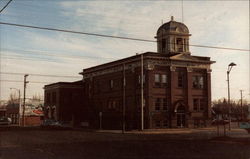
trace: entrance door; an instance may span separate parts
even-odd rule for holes
[[[177,126],[180,127],[185,127],[185,107],[183,105],[179,105],[177,109],[177,114],[176,112],[177,118]]]
[[[183,113],[177,113],[177,126],[180,127],[185,127],[185,114]]]

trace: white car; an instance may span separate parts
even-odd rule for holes
[[[11,118],[7,117],[0,117],[0,125],[10,125],[12,121]]]

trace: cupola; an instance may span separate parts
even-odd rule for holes
[[[189,34],[189,31],[186,25],[180,22],[178,22],[174,21],[174,17],[172,15],[171,17],[171,21],[168,22],[160,26],[158,30],[157,29],[157,34],[155,38],[157,39],[157,52],[159,53],[172,54],[181,53],[186,54],[190,54],[189,49],[189,36],[191,36],[191,34]]]

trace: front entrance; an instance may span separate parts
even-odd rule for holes
[[[186,124],[185,119],[186,121],[185,117],[186,119],[185,112],[185,107],[183,105],[179,105],[177,109],[176,115],[177,117],[177,127],[182,127],[180,128],[185,127]]]
[[[185,127],[185,114],[183,113],[178,113],[177,116],[177,126],[183,128],[181,127]]]

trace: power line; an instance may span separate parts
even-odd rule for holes
[[[10,1],[0,10],[0,13],[9,5],[12,0],[8,0]]]
[[[141,41],[146,42],[158,42],[154,40],[142,39],[138,38],[134,38],[118,36],[107,35],[95,33],[82,32],[78,31],[67,30],[54,28],[43,27],[39,26],[35,26],[19,24],[12,23],[0,22],[0,24],[5,25],[20,27],[29,28],[44,30],[54,31],[70,33],[79,34],[87,35],[92,36],[104,37],[109,38],[113,38],[125,40]],[[250,50],[246,49],[233,48],[221,47],[214,46],[200,45],[192,45],[190,44],[189,46],[197,47],[208,48],[219,49],[230,50],[245,51],[249,52]]]
[[[0,24],[5,25],[15,26],[19,27],[23,27],[37,29],[46,30],[62,32],[72,33],[77,34],[81,34],[95,36],[111,38],[114,38],[128,40],[141,41],[148,42],[157,42],[153,40],[140,39],[136,38],[123,37],[119,36],[116,36],[108,35],[93,33],[83,32],[75,31],[60,29],[44,27],[36,26],[27,25],[19,24],[10,23],[0,22]]]
[[[28,74],[32,76],[37,76],[52,77],[56,77],[71,78],[81,78],[81,76],[73,76],[59,75],[55,75],[41,74]],[[0,72],[0,74],[4,74],[15,75],[22,75],[22,76],[28,73],[22,73],[8,72]]]
[[[103,59],[113,59],[113,60],[117,58],[100,57],[95,56],[91,56],[75,55],[66,55],[52,54],[50,54],[55,52],[42,51],[38,50],[27,50],[17,49],[1,48],[2,50],[11,51],[25,52],[25,53],[34,55],[36,55],[32,53],[36,52],[34,53],[39,53],[40,55],[44,55],[58,57],[74,58],[78,58],[76,59],[83,58],[87,58],[98,59],[96,58]]]
[[[23,83],[24,81],[19,80],[21,81],[17,80],[0,80],[2,82],[14,82],[19,83],[17,82]],[[35,81],[29,81],[29,83],[40,83],[47,84],[52,82],[50,82],[36,81]]]

